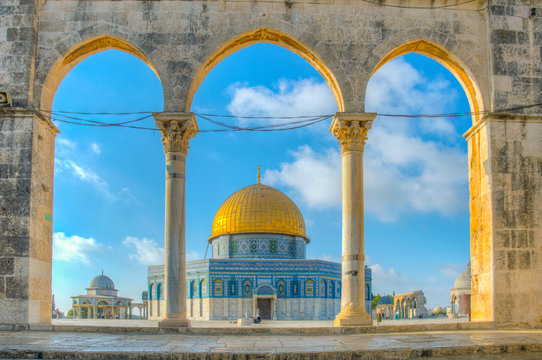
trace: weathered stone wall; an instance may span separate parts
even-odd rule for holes
[[[51,285],[52,217],[52,200],[54,143],[55,129],[47,120],[38,118],[31,111],[14,111],[7,109],[0,112],[0,281],[0,323],[17,323],[21,324],[50,322],[51,314]]]
[[[493,208],[494,243],[494,281],[495,321],[503,323],[530,323],[538,326],[542,325],[542,170],[542,117],[523,116],[503,117],[493,116],[489,123],[491,155]]]
[[[491,62],[487,65],[491,66],[493,79],[492,83],[491,110],[496,111],[500,109],[516,106],[541,103],[542,97],[542,9],[539,1],[521,0],[489,0],[489,49],[491,53]],[[523,111],[532,114],[542,114],[541,107],[534,107]]]
[[[12,102],[14,106],[29,106],[29,100],[32,96],[30,89],[32,89],[33,76],[35,63],[33,63],[36,48],[35,44],[36,36],[37,19],[35,16],[36,9],[35,0],[2,0],[0,3],[0,91],[9,91],[12,95]]]

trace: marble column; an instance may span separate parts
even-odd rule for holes
[[[331,133],[339,140],[342,157],[342,275],[341,298],[341,310],[334,320],[334,326],[372,325],[372,319],[365,309],[365,298],[364,243],[363,180],[363,151],[368,132],[376,115],[375,113],[342,113],[338,112],[335,116],[330,128]]]
[[[193,113],[156,113],[154,116],[157,128],[161,131],[166,161],[165,217],[165,306],[165,317],[159,321],[159,326],[166,327],[184,327],[191,325],[187,318],[186,303],[186,265],[185,242],[185,163],[190,138],[194,137],[199,130]]]

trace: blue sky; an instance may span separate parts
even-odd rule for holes
[[[370,132],[364,155],[365,197],[365,251],[367,263],[373,268],[374,294],[423,289],[430,306],[447,304],[453,281],[469,260],[469,227],[466,141],[461,136],[470,126],[470,118],[447,119],[377,118]],[[70,296],[84,293],[91,279],[103,271],[114,280],[120,296],[132,297],[139,302],[146,287],[146,265],[163,263],[164,175],[164,156],[159,132],[117,128],[95,128],[56,123],[61,131],[56,141],[54,205],[53,291],[57,305],[65,312],[70,308]],[[307,249],[308,257],[338,261],[341,256],[340,156],[338,143],[328,131],[330,120],[317,125],[287,132],[200,133],[191,140],[187,159],[186,230],[188,260],[203,259],[214,215],[221,203],[233,192],[256,181],[256,165],[262,165],[262,182],[274,186],[287,194],[296,202],[304,216],[311,241]],[[257,44],[234,53],[210,72],[194,97],[193,112],[247,116],[284,116],[334,113],[337,107],[330,90],[319,74],[299,56],[275,45]],[[74,68],[63,80],[54,99],[53,110],[87,112],[163,111],[163,93],[159,79],[142,61],[121,51],[109,50],[89,57]],[[453,76],[437,62],[417,54],[409,54],[384,65],[372,78],[367,89],[367,111],[407,114],[469,112],[469,107],[463,91]],[[98,118],[113,122],[135,118],[117,115]],[[154,127],[154,119],[142,120],[138,125]],[[199,119],[200,129],[210,128],[211,124]],[[255,122],[245,119],[242,124]]]

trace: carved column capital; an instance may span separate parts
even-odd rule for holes
[[[164,151],[166,154],[170,152],[181,152],[186,156],[189,145],[189,140],[196,135],[199,130],[195,117],[193,113],[154,113],[153,116],[156,123],[156,127],[162,132],[162,140],[164,147]]]
[[[351,151],[356,151],[363,152],[364,145],[367,138],[367,133],[371,126],[377,114],[375,113],[351,113],[337,112],[332,122],[330,129],[331,133],[339,140],[342,154]]]

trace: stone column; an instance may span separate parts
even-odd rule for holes
[[[341,298],[341,312],[335,317],[334,326],[363,325],[372,325],[372,319],[365,309],[365,302],[364,239],[363,235],[364,225],[363,200],[363,150],[368,132],[376,115],[375,113],[343,113],[337,112],[329,130],[339,140],[342,156],[342,209],[343,215],[342,226],[342,275]]]
[[[165,317],[159,322],[159,326],[169,327],[190,326],[186,310],[186,267],[185,244],[185,161],[187,154],[189,140],[197,134],[198,127],[193,113],[156,113],[154,116],[157,128],[161,131],[166,161],[165,217],[165,283],[166,287],[165,296]]]

